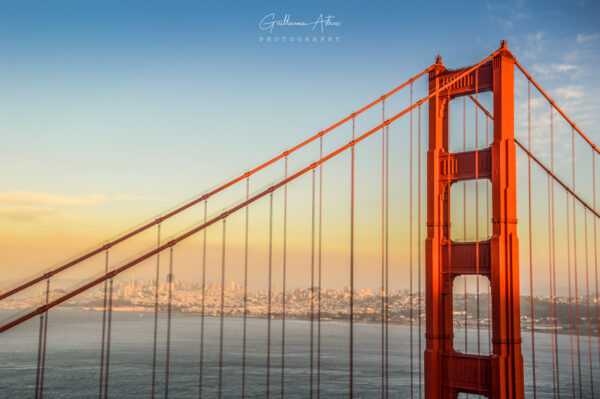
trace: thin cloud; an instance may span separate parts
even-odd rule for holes
[[[569,64],[552,64],[552,67],[555,71],[560,72],[567,72],[576,70],[579,68],[575,65]]]
[[[599,39],[600,37],[600,33],[596,33],[592,34],[578,34],[576,38],[577,43],[580,44],[590,41],[594,41]]]
[[[512,4],[507,4],[500,2],[487,2],[486,4],[488,15],[488,19],[494,24],[502,26],[507,29],[513,29],[516,22],[517,23],[528,18],[529,16],[523,9],[526,2],[517,0]]]
[[[540,54],[545,50],[547,42],[544,36],[544,32],[539,31],[533,34],[527,34],[525,37],[525,48],[523,54],[526,58],[537,59]]]
[[[120,195],[111,196],[104,194],[96,194],[73,196],[66,196],[48,193],[21,191],[12,191],[8,192],[0,193],[0,204],[23,205],[42,205],[40,204],[59,206],[80,206],[91,205],[109,201],[120,200],[128,200],[139,199],[139,197]]]
[[[583,91],[583,86],[573,85],[562,87],[555,89],[557,97],[567,100],[578,100],[583,98],[585,94],[584,89]]]
[[[13,209],[7,208],[0,208],[0,216],[7,219],[17,221],[30,221],[37,220],[43,217],[56,213],[58,210],[54,208],[45,207],[27,206],[21,206]]]
[[[580,70],[579,66],[575,65],[571,63],[555,63],[551,64],[535,64],[531,67],[536,74],[546,77],[556,77],[556,75],[563,73],[568,73],[572,75],[576,74]]]

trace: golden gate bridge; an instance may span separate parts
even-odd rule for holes
[[[371,272],[381,274],[379,321],[381,325],[380,388],[368,396],[397,396],[394,383],[390,383],[390,338],[390,270],[399,266],[390,261],[390,224],[398,221],[390,217],[390,125],[409,117],[409,183],[404,192],[408,199],[410,310],[410,397],[453,398],[466,394],[495,398],[524,398],[526,381],[532,397],[542,396],[536,375],[547,372],[536,365],[536,343],[540,343],[540,329],[547,327],[552,361],[551,397],[594,397],[599,385],[594,374],[600,364],[600,321],[597,248],[596,159],[599,150],[532,77],[502,42],[501,47],[473,66],[452,70],[445,68],[439,55],[435,63],[400,85],[336,123],[273,158],[165,214],[36,277],[0,291],[0,302],[44,284],[44,304],[2,321],[0,331],[39,328],[34,397],[44,396],[48,324],[52,309],[91,289],[103,289],[101,352],[98,369],[98,397],[109,397],[110,367],[115,277],[147,261],[155,260],[153,345],[151,395],[169,397],[175,249],[192,236],[202,237],[201,317],[197,389],[199,397],[206,396],[206,382],[203,378],[207,257],[206,231],[212,226],[221,225],[219,324],[218,397],[229,380],[223,368],[226,303],[225,287],[227,222],[236,213],[244,218],[243,328],[241,350],[241,397],[247,396],[247,334],[250,230],[248,217],[253,204],[266,203],[269,212],[263,222],[269,229],[266,237],[268,281],[265,396],[286,396],[286,351],[287,283],[288,184],[303,178],[310,180],[310,304],[309,382],[304,396],[320,398],[321,388],[323,173],[323,168],[341,155],[350,153],[346,168],[350,190],[336,194],[349,197],[348,231],[349,241],[347,276],[349,281],[347,317],[348,397],[356,396],[355,286],[357,188],[355,150],[371,136],[381,135],[380,232],[381,266]],[[476,276],[476,324],[477,332],[476,353],[468,353],[467,281],[464,277],[464,345],[456,334],[455,303],[458,277]],[[280,313],[273,310],[273,286],[274,194],[282,194],[283,282]],[[103,254],[104,272],[68,291],[50,293],[50,281],[56,276]],[[160,267],[160,253],[168,254],[168,283],[165,369],[160,371],[157,359]],[[115,247],[155,228],[157,246],[121,264],[111,265],[109,255]],[[550,151],[532,146],[532,89],[548,103],[547,121]],[[162,223],[196,206],[204,211],[201,222],[166,241],[161,239]],[[272,318],[281,318],[280,387],[272,384]],[[240,186],[246,193],[238,202],[209,217],[207,207],[209,199]],[[549,307],[548,325],[536,326],[534,284],[544,281]],[[517,218],[517,189],[518,155],[526,162],[526,215]],[[559,310],[563,301],[568,310],[569,359],[559,356]],[[318,159],[295,171],[289,171],[288,160],[310,144],[318,144]],[[450,121],[450,104],[462,109],[462,152],[451,152],[451,127],[461,122]],[[453,230],[451,197],[462,182],[463,234]],[[250,181],[272,168],[282,168],[284,177],[251,194]],[[323,142],[331,132],[344,128],[351,132],[348,142],[325,154]],[[563,178],[555,163],[557,149],[570,147],[571,182]],[[582,180],[576,167],[576,140],[586,147],[592,167]],[[382,121],[366,131],[357,131],[356,120],[380,105]],[[386,104],[395,94],[410,90],[410,104],[397,113],[386,114]],[[466,151],[467,103],[473,106],[475,150]],[[515,72],[526,81],[527,105],[515,108]],[[489,319],[489,354],[482,354],[482,311]],[[519,264],[518,222],[526,224],[525,244],[527,254]],[[426,240],[422,237],[422,176],[426,177]],[[414,102],[413,84],[428,79],[428,94]],[[466,181],[475,184],[475,209],[466,209]],[[568,127],[570,142],[558,142],[555,117]],[[467,213],[475,213],[475,240],[467,241]],[[515,116],[526,121],[526,137],[515,137]],[[480,276],[485,282],[488,309],[480,310]],[[415,268],[413,246],[424,244],[424,272],[419,248]],[[429,134],[426,158],[422,157],[422,131]],[[488,110],[479,97],[491,92],[493,106]],[[546,240],[547,252],[537,251],[534,240]],[[540,220],[531,215],[545,206],[548,214]],[[485,188],[485,205],[480,209],[480,180]],[[164,374],[164,391],[158,392],[158,373]],[[522,352],[522,339],[530,340],[531,352]],[[485,214],[485,239],[481,239],[480,220]],[[523,356],[531,360],[532,367],[524,371]],[[486,133],[484,146],[479,141],[483,125]],[[522,293],[529,293],[528,303],[521,305]],[[566,284],[568,295],[561,297],[559,289]],[[547,261],[547,270],[533,266]],[[424,329],[419,315],[425,310]],[[567,230],[561,238],[557,226]],[[547,200],[535,203],[535,196]],[[566,245],[566,258],[560,254]]]

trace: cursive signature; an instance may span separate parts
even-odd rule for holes
[[[268,31],[272,33],[275,27],[311,27],[314,32],[318,26],[323,34],[326,27],[337,27],[341,26],[341,22],[335,20],[335,16],[331,15],[324,17],[321,13],[316,20],[311,22],[303,21],[293,21],[290,14],[285,14],[282,19],[276,19],[275,13],[269,13],[263,17],[259,23],[259,29]]]

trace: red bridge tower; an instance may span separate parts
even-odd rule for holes
[[[524,397],[523,361],[521,352],[519,271],[516,202],[516,162],[514,136],[514,58],[503,42],[496,56],[429,100],[429,149],[427,157],[428,175],[427,182],[426,309],[425,392],[427,399],[456,398],[460,392],[473,393],[496,399],[504,398],[519,399]],[[453,281],[458,275],[477,275],[488,276],[491,285],[492,305],[492,332],[493,352],[490,357],[455,352],[453,342]],[[492,212],[493,234],[490,240],[464,243],[450,241],[450,188],[453,183],[471,179],[490,179],[492,186]],[[475,151],[456,153],[449,153],[449,105],[451,99],[484,91],[493,91],[494,138],[491,147]],[[434,69],[429,73],[429,91],[433,92],[467,69],[446,70],[439,57]]]

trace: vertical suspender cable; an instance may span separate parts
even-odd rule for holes
[[[596,306],[597,336],[598,342],[597,349],[598,347],[599,364],[600,366],[600,304],[599,295],[598,272],[598,259],[597,242],[597,238],[596,217],[593,218],[594,234],[593,239],[595,273],[596,300],[595,301]],[[595,153],[592,149],[592,173],[593,205],[595,211],[596,209],[596,174],[595,157]]]
[[[43,397],[44,380],[45,370],[46,349],[47,339],[48,315],[48,311],[45,311],[43,321],[42,341],[41,348],[41,366],[39,384],[39,398]],[[50,279],[46,279],[46,295],[45,302],[47,305],[49,301]]]
[[[354,179],[355,165],[354,166],[355,156],[354,152],[355,150],[354,144],[355,134],[355,120],[353,117],[352,122],[352,137],[353,143],[351,147],[351,184],[350,229],[350,302],[349,325],[349,397],[353,399],[353,384],[354,342],[354,271],[354,195],[355,183]]]
[[[531,199],[531,158],[528,156],[528,233],[529,255],[530,302],[531,334],[532,369],[533,389],[534,398],[538,397],[537,396],[536,371],[535,362],[535,349],[534,326],[534,312],[533,289],[532,245],[532,228]],[[531,111],[530,90],[531,82],[528,80],[528,98],[527,109],[528,131],[528,150],[531,151]]]
[[[476,315],[477,347],[477,355],[480,355],[480,306],[479,302],[480,298],[480,285],[479,262],[480,256],[479,239],[479,181],[479,160],[478,145],[479,141],[478,134],[478,120],[479,110],[476,105],[474,108],[475,112],[475,205],[475,226],[476,268]],[[475,97],[478,101],[478,74],[479,70],[475,70]],[[481,365],[480,358],[478,358],[477,365],[477,378],[481,378]]]
[[[553,260],[552,251],[553,247],[552,234],[552,207],[551,184],[551,176],[547,174],[547,185],[548,207],[548,250],[549,272],[549,283],[550,285],[549,292],[551,300],[553,296],[552,271],[552,266]],[[555,351],[554,342],[551,337],[552,374],[553,380],[553,396],[555,399],[557,395],[556,372],[556,367],[554,355]],[[550,318],[551,320],[556,316],[551,302],[550,311]],[[532,322],[533,324],[533,297],[530,291],[531,299],[531,314]],[[534,353],[533,328],[532,324],[532,355]],[[531,258],[530,261],[530,277],[532,273],[531,270]],[[533,375],[535,375],[535,366],[533,369]],[[530,259],[531,257],[531,242],[530,245]],[[532,283],[530,283],[530,290],[532,287]],[[528,161],[531,159],[528,156]]]
[[[102,397],[103,379],[104,363],[105,347],[106,323],[106,311],[108,288],[108,283],[106,280],[104,283],[103,312],[102,323],[101,352],[100,372],[99,381],[99,399],[103,398]],[[107,246],[105,258],[105,273],[109,273],[108,272],[109,251]]]
[[[552,274],[551,282],[553,295],[552,293],[551,310],[553,307],[554,321],[554,358],[553,365],[555,365],[556,373],[556,392],[559,399],[560,397],[560,372],[558,350],[559,350],[558,341],[558,320],[556,286],[556,248],[555,223],[554,179],[551,179],[551,198],[552,206],[551,221],[552,223],[551,228],[552,240],[551,244],[552,250],[551,262]],[[551,167],[553,173],[554,171],[554,138],[553,109],[551,106]]]
[[[389,394],[389,125],[385,127],[385,211],[385,275],[384,296],[385,300],[384,305],[385,335],[385,385],[385,398],[387,399]]]
[[[225,285],[225,265],[226,243],[226,218],[223,219],[222,240],[221,275],[220,309],[220,317],[219,340],[219,369],[218,392],[218,397],[221,398],[222,396],[223,370],[223,355],[224,333],[224,303],[225,299],[224,295]]]
[[[36,380],[35,393],[34,398],[37,399],[39,396],[39,383],[41,368],[41,364],[42,342],[43,331],[44,319],[44,313],[40,313],[40,318],[39,331],[38,346],[37,367],[36,376]]]
[[[560,399],[560,370],[559,353],[558,330],[558,315],[557,306],[558,302],[557,298],[556,277],[556,260],[555,249],[556,245],[554,223],[554,219],[553,219],[552,242],[553,253],[552,258],[552,269],[553,277],[552,275],[553,292],[551,300],[551,308],[553,308],[554,317],[553,319],[554,331],[553,335],[554,339],[554,362],[556,366],[556,391],[558,399]],[[552,210],[554,215],[554,193],[553,191],[552,196],[553,209]],[[552,186],[554,189],[554,181],[552,181]]]
[[[384,266],[385,242],[385,162],[385,127],[382,128],[381,165],[381,292],[381,345],[381,398],[384,399],[385,395],[385,274]],[[382,102],[382,120],[385,121],[385,98]],[[411,367],[412,365],[412,355],[411,357]]]
[[[451,259],[452,243],[451,235],[452,231],[451,232],[452,226],[449,219],[442,225],[442,231],[441,236],[447,239],[447,249],[446,253],[447,259]],[[451,101],[447,101],[446,105],[447,109],[446,113],[447,115],[447,124],[449,133],[450,135],[451,117]],[[454,357],[449,358],[449,366],[454,368]],[[450,374],[450,385],[454,384],[453,383],[453,374]],[[454,294],[453,295],[453,312],[454,310]],[[454,332],[454,318],[453,320],[453,334]],[[449,194],[449,188],[447,192]],[[452,291],[454,292],[454,286]]]
[[[168,398],[169,390],[170,357],[171,335],[171,325],[172,303],[172,294],[174,281],[173,276],[173,246],[171,246],[169,256],[169,272],[167,280],[169,285],[168,290],[167,318],[167,333],[166,348],[165,371],[165,399]]]
[[[413,278],[413,198],[413,132],[412,109],[410,113],[409,150],[409,301],[410,305],[409,309],[410,327],[410,397],[413,398],[414,385],[413,344],[414,305]],[[411,86],[411,93],[410,102],[412,107],[412,83]]]
[[[588,328],[588,347],[590,379],[591,397],[594,398],[593,366],[592,355],[592,345],[591,322],[591,316],[589,298],[589,269],[588,242],[587,219],[587,208],[584,207],[584,220],[585,242],[585,255],[586,277],[587,320]]]
[[[314,349],[314,296],[315,274],[315,201],[316,169],[312,169],[312,202],[311,225],[311,279],[310,302],[310,365],[309,388],[309,397],[313,398],[313,379]]]
[[[282,301],[282,346],[281,365],[282,369],[281,380],[281,397],[285,398],[285,345],[286,323],[286,293],[287,271],[287,183],[284,187],[284,204],[283,227],[283,280],[282,284],[283,288]],[[285,159],[284,172],[284,177],[287,178],[288,170],[288,159],[286,155]]]
[[[390,173],[389,169],[390,147],[390,125],[386,125],[385,144],[385,397],[388,398],[390,386],[390,369],[389,354],[390,356],[389,346],[390,312],[390,287],[389,282],[390,278],[389,255],[389,212],[389,179]]]
[[[487,282],[487,300],[488,320],[487,324],[488,330],[488,352],[490,356],[492,354],[491,339],[491,303],[490,298],[491,294],[490,289],[490,284],[491,283]],[[489,240],[490,236],[489,225],[490,225],[489,210],[489,184],[486,184],[486,236]],[[489,119],[486,114],[486,148],[489,147]]]
[[[244,284],[243,313],[243,333],[242,356],[242,398],[245,398],[245,380],[246,358],[246,347],[247,325],[247,297],[248,275],[248,258],[249,216],[249,209],[247,205],[245,212],[245,221],[244,266]],[[250,181],[248,176],[246,183],[246,201],[249,197],[249,187]]]
[[[549,247],[548,245],[549,255],[549,265],[548,263],[549,271],[550,287],[549,289],[551,302],[550,309],[550,320],[557,316],[557,315],[552,302],[553,294],[553,266],[554,260],[553,251],[554,247],[553,234],[553,225],[554,221],[553,214],[554,210],[553,193],[553,182],[551,176],[547,175],[548,189],[548,220],[549,226],[548,233]],[[554,355],[555,353],[555,344],[551,337],[552,370],[554,399],[557,397],[557,382],[556,384],[557,369]],[[550,139],[551,151],[551,168],[553,171],[554,159],[554,144],[553,121],[553,116],[552,109],[551,107],[550,122],[550,133],[551,141]]]
[[[318,235],[319,239],[318,250],[318,287],[319,289],[317,302],[318,300],[317,335],[317,398],[320,399],[320,392],[321,346],[321,305],[322,271],[322,190],[323,186],[322,181],[322,163],[319,166],[319,203],[318,226]],[[323,138],[320,136],[320,160],[322,159],[323,151]]]
[[[199,376],[199,398],[202,399],[203,385],[203,377],[204,355],[204,344],[205,322],[205,310],[206,264],[206,251],[207,229],[203,229],[202,267],[201,308],[200,346]],[[204,224],[207,220],[207,202],[205,199],[204,204]],[[243,367],[242,380],[242,397],[244,390],[244,384],[245,370]],[[245,354],[245,340],[244,342],[244,356]],[[244,329],[245,327],[245,320],[244,322]]]
[[[156,373],[157,351],[157,340],[158,318],[159,281],[160,265],[160,252],[157,252],[156,259],[155,286],[154,311],[153,345],[153,356],[152,371],[151,394],[151,398],[154,399],[155,395]],[[160,247],[160,239],[161,225],[159,222],[157,225],[157,247]],[[106,295],[105,297],[105,308],[106,306]],[[105,283],[105,292],[106,290],[106,281]]]
[[[422,350],[421,311],[422,313],[421,304],[422,299],[421,292],[421,108],[419,105],[418,110],[418,149],[417,153],[418,161],[417,186],[417,197],[418,195],[417,206],[418,209],[417,214],[418,247],[417,262],[418,267],[417,280],[418,310],[417,314],[418,324],[418,398],[421,399],[422,391],[422,373],[421,369],[422,361]]]
[[[111,341],[112,319],[112,305],[114,282],[114,278],[115,277],[111,276],[109,284],[108,316],[107,334],[106,345],[105,369],[104,392],[104,399],[108,398],[109,377],[110,365],[110,351]]]
[[[386,231],[385,276],[385,299],[386,297],[385,306],[385,364],[385,397],[388,398],[389,392],[389,124],[386,128],[386,201],[385,199],[386,207]]]
[[[582,388],[581,365],[580,339],[579,316],[578,289],[577,257],[577,242],[576,238],[577,234],[576,228],[576,201],[573,201],[573,232],[574,254],[574,268],[575,290],[575,301],[576,323],[577,354],[578,372],[579,395],[582,399]],[[575,190],[575,152],[574,129],[572,129],[572,161],[573,183],[573,190]]]
[[[273,226],[273,192],[270,193],[269,224],[269,249],[268,272],[268,294],[267,325],[267,353],[266,376],[266,397],[269,398],[270,394],[270,363],[271,353],[270,355],[271,347],[271,299],[272,293],[271,289],[272,283],[272,248]]]
[[[571,376],[572,398],[576,398],[575,391],[575,368],[574,364],[573,343],[573,328],[572,305],[571,283],[571,279],[570,246],[570,221],[569,194],[570,193],[566,192],[566,210],[567,242],[567,255],[568,277],[568,293],[569,297],[568,301],[569,305],[569,326],[571,364]]]
[[[465,353],[467,353],[468,347],[468,332],[467,328],[468,322],[467,290],[467,279],[466,275],[463,276],[464,294],[464,324],[464,331]],[[466,241],[467,237],[466,228],[466,181],[463,181],[463,241],[467,242]],[[466,97],[463,97],[463,151],[466,151]],[[447,238],[450,240],[450,237]],[[468,399],[468,393],[467,396]]]

